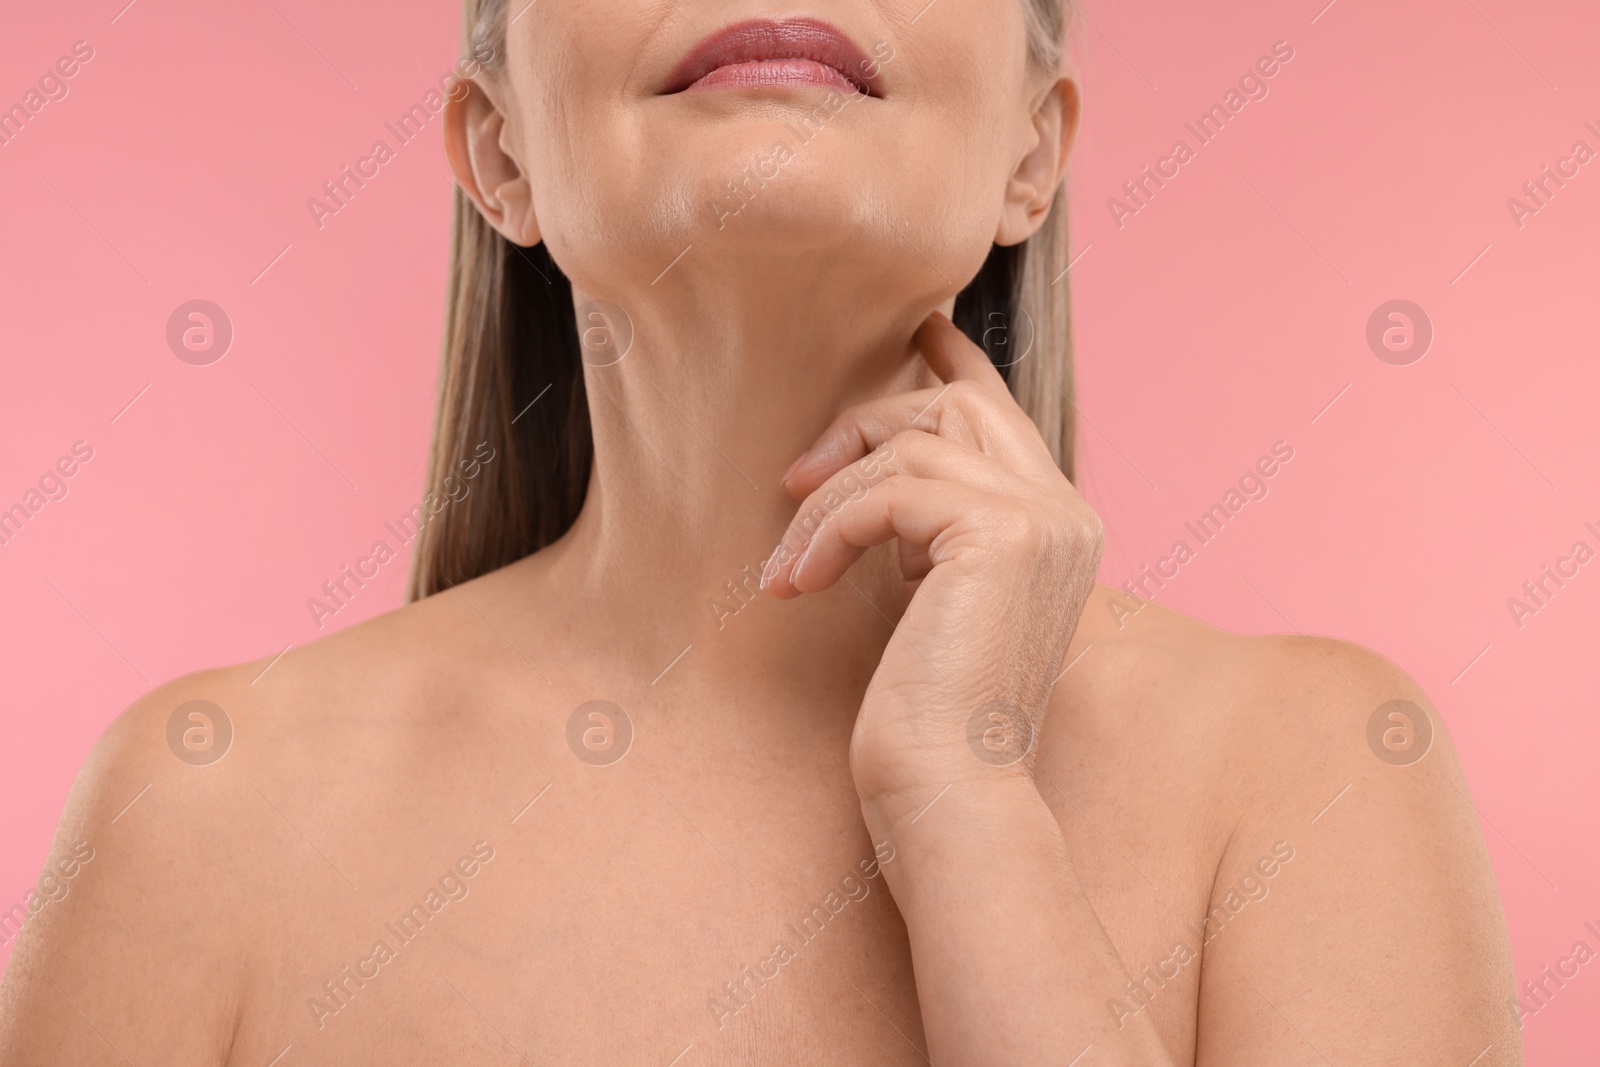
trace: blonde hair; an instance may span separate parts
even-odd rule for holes
[[[472,491],[459,497],[422,527],[410,578],[409,599],[419,599],[514,562],[557,540],[576,519],[587,490],[593,447],[570,284],[541,244],[524,250],[497,233],[458,187],[454,195],[452,244],[440,382],[427,489],[441,499],[486,446],[494,459],[479,465]],[[957,299],[953,319],[1000,367],[1015,398],[1035,423],[1061,469],[1073,478],[1075,426],[1070,300],[1066,276],[1067,214],[1064,195],[1059,189],[1042,228],[1021,245],[994,248],[978,274]],[[1024,0],[1029,60],[1041,71],[1060,71],[1068,24],[1062,0]],[[492,70],[505,54],[507,0],[464,0],[464,51]],[[988,344],[998,319],[1007,354],[1014,343],[1026,346],[1019,355],[1001,357]]]

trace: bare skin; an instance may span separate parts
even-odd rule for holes
[[[558,549],[290,654],[252,685],[267,661],[180,680],[153,693],[118,720],[87,763],[51,855],[85,839],[96,849],[67,898],[28,926],[7,973],[0,1044],[6,1063],[120,1063],[132,1063],[263,1064],[289,1044],[298,1063],[409,1063],[669,1061],[689,1044],[696,1063],[920,1063],[927,1047],[904,921],[880,877],[860,878],[859,861],[873,856],[846,760],[856,703],[891,630],[848,586],[816,597],[857,620],[853,633],[824,635],[778,603],[756,602],[725,625],[683,634],[691,653],[652,687],[669,645],[646,658],[606,640],[602,619],[576,601]],[[1504,1008],[1510,963],[1491,875],[1446,735],[1415,766],[1387,766],[1366,749],[1365,722],[1376,703],[1399,696],[1427,703],[1402,673],[1367,651],[1324,639],[1232,637],[1153,604],[1116,626],[1110,605],[1125,598],[1098,587],[1069,653],[1080,657],[1053,691],[1035,775],[1086,897],[1129,974],[1172,958],[1180,941],[1198,952],[1143,1008],[1172,1063],[1422,1063],[1518,1063],[1516,1030]],[[631,751],[608,768],[580,763],[564,740],[570,710],[600,694],[627,708],[637,731]],[[232,751],[208,768],[179,763],[164,740],[171,709],[198,697],[226,707],[238,731]],[[495,856],[409,945],[383,925],[396,920],[481,840]],[[320,1028],[307,1002],[382,939],[399,951]],[[797,955],[729,1017],[706,1006],[782,939]],[[1206,916],[1281,841],[1294,849],[1256,899],[1219,927]],[[788,929],[853,872],[867,889],[807,944]],[[1111,1024],[1135,1006],[1123,989],[1101,988],[1092,1025]],[[827,688],[794,676],[806,660],[838,665]],[[802,631],[810,635],[785,664],[769,655]]]
[[[1464,779],[1437,713],[1405,674],[1369,651],[1323,638],[1233,636],[1094,583],[1101,529],[982,354],[940,317],[992,242],[1017,243],[1038,228],[1061,181],[1078,113],[1072,80],[1028,68],[1015,4],[912,24],[916,6],[822,13],[869,39],[893,35],[900,47],[878,99],[860,101],[713,245],[657,274],[704,224],[670,208],[707,190],[804,88],[678,101],[648,88],[695,35],[651,9],[599,39],[574,12],[540,4],[513,30],[506,67],[451,108],[446,139],[458,180],[488,219],[519,244],[546,240],[577,292],[622,303],[636,326],[637,351],[613,368],[586,368],[597,460],[583,514],[562,541],[512,566],[269,661],[184,678],[150,694],[116,721],[84,764],[51,855],[91,845],[66,897],[27,923],[0,990],[0,1055],[6,1063],[503,1063],[1376,1064],[1506,1065],[1520,1062],[1504,924]],[[1380,760],[1367,741],[1371,715],[1389,700],[1411,700],[1431,718],[1433,745],[1409,766]],[[220,762],[185,764],[167,741],[173,710],[196,698],[223,708],[236,734]],[[598,699],[620,706],[633,728],[624,757],[605,765],[568,729],[576,708]],[[998,724],[1037,738],[1014,763],[971,741],[971,715],[994,701],[1009,709]],[[810,554],[773,552],[792,519],[823,506]],[[645,143],[681,169],[606,166],[605,152]],[[744,593],[738,612],[707,610],[731,581]],[[762,594],[745,575],[777,558]]]

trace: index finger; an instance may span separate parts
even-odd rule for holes
[[[936,375],[946,383],[964,380],[980,384],[986,391],[1010,394],[1005,381],[983,350],[973,342],[941,312],[934,312],[921,324],[913,338],[913,344]]]

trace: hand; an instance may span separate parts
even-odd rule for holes
[[[985,354],[937,312],[918,331],[913,341],[944,386],[864,403],[842,413],[786,474],[783,485],[804,504],[763,574],[763,587],[780,599],[828,589],[870,547],[897,537],[902,571],[907,581],[921,580],[868,687],[852,738],[851,768],[861,800],[897,813],[916,810],[951,782],[1028,776],[1049,694],[1093,583],[1103,545],[1100,519],[1056,466],[1041,437]]]

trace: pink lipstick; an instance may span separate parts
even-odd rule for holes
[[[693,47],[676,66],[660,93],[667,94],[723,88],[756,88],[795,85],[817,85],[845,92],[877,96],[877,64],[843,32],[820,20],[801,18],[789,20],[754,19],[738,23],[714,32]]]

